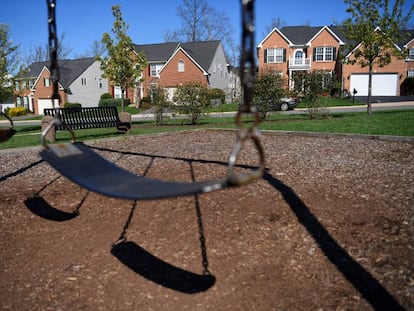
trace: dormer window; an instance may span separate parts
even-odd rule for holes
[[[179,62],[178,60],[178,72],[184,72],[185,68],[185,66],[184,61],[180,60]]]

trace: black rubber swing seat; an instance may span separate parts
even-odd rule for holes
[[[164,181],[134,174],[110,162],[81,142],[57,144],[50,144],[40,152],[40,156],[62,175],[78,185],[91,191],[111,197],[135,200],[150,200],[192,195],[222,189],[231,185],[227,178],[208,181],[200,181],[184,183],[180,182]]]

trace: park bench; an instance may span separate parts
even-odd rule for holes
[[[63,125],[55,126],[55,129],[50,131],[51,135],[47,139],[53,142],[55,139],[56,131],[66,129],[63,123],[68,125],[72,130],[79,129],[99,128],[110,127],[116,127],[118,131],[127,132],[131,129],[131,115],[128,113],[122,112],[118,114],[117,108],[112,106],[107,107],[93,107],[59,108],[44,108],[44,116],[42,119],[42,131],[51,122],[58,112]]]

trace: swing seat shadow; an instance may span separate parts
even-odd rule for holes
[[[79,215],[78,211],[71,212],[71,213],[63,211],[57,209],[52,206],[40,196],[35,196],[25,200],[24,203],[29,210],[34,214],[45,219],[60,222],[71,220]]]
[[[174,266],[154,256],[133,242],[129,241],[125,241],[117,244],[112,247],[111,254],[117,258],[121,262],[136,273],[147,279],[165,287],[184,293],[193,294],[205,291],[212,287],[215,283],[216,279],[213,275],[208,274],[202,275],[187,271]]]

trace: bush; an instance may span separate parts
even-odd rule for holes
[[[179,113],[188,115],[191,121],[191,125],[196,125],[204,114],[206,110],[208,103],[208,90],[206,86],[199,83],[186,83],[179,86],[174,96],[175,108]]]
[[[106,107],[110,106],[121,107],[122,98],[111,98],[109,99],[100,99],[99,103],[99,107]],[[128,99],[124,99],[124,106],[128,106],[130,104],[130,100]]]
[[[210,104],[223,104],[225,101],[225,94],[223,90],[217,88],[213,88],[208,90],[208,100]]]
[[[100,97],[100,99],[112,99],[113,98],[111,94],[109,93],[103,93]]]
[[[153,110],[155,117],[155,122],[157,126],[158,126],[162,125],[165,118],[164,112],[165,113],[171,107],[171,103],[168,100],[168,94],[166,90],[164,88],[160,87],[152,87],[150,91],[151,96],[153,103]]]
[[[67,102],[64,104],[64,108],[80,108],[83,106],[79,103],[75,103]]]
[[[19,107],[15,107],[7,109],[6,113],[9,117],[13,117],[22,115],[26,115],[27,111],[25,107],[21,106]]]

